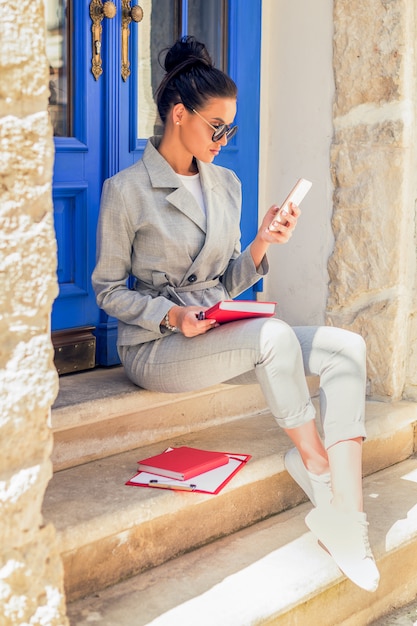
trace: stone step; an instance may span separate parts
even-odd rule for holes
[[[417,460],[415,456],[388,469],[375,473],[364,480],[365,506],[370,524],[370,542],[381,573],[380,586],[374,594],[360,589],[344,577],[330,556],[319,545],[303,521],[312,505],[305,503],[205,546],[94,595],[69,605],[68,612],[71,626],[87,626],[96,622],[103,626],[196,626],[299,626],[319,624],[323,626],[361,626],[369,623],[388,611],[393,602],[409,602],[417,592],[415,566],[417,555]]]
[[[59,393],[52,409],[52,426],[54,434],[54,446],[52,456],[54,472],[87,462],[175,437],[266,410],[265,400],[258,385],[244,385],[221,384],[196,392],[172,394],[152,392],[139,388],[129,381],[122,366],[112,368],[101,368],[81,373],[61,377]],[[318,390],[318,377],[307,377],[311,396],[316,395]]]
[[[161,564],[181,554],[297,505],[304,499],[304,495],[284,470],[283,457],[290,443],[270,414],[258,414],[210,427],[178,437],[57,472],[49,484],[44,501],[44,519],[55,524],[61,554],[64,562],[66,591],[69,600],[92,593],[128,577]],[[131,487],[124,484],[135,472],[137,460],[161,451],[169,445],[186,445],[222,451],[248,453],[254,457],[217,496],[175,492]],[[364,473],[369,474],[408,458],[414,451],[413,425],[416,421],[416,404],[404,402],[393,404],[369,402],[367,406],[368,438],[364,447]]]
[[[59,393],[52,409],[52,427],[54,434],[54,446],[52,456],[54,471],[60,470],[118,453],[183,435],[267,409],[258,385],[243,386],[226,384],[217,385],[198,392],[171,394],[152,392],[137,387],[126,378],[123,367],[96,369],[88,372],[60,377]],[[312,377],[309,384],[313,393],[316,383]]]

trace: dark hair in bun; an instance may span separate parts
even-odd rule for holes
[[[204,44],[199,42],[193,36],[186,36],[179,40],[167,51],[163,67],[167,71],[156,93],[156,100],[159,114],[164,125],[168,113],[173,105],[182,102],[188,110],[203,108],[207,100],[213,97],[228,98],[237,98],[237,87],[233,80],[222,71],[214,67],[213,63]]]

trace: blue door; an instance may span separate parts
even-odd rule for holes
[[[137,6],[132,9],[130,0],[116,0],[102,4],[101,0],[47,0],[48,51],[51,79],[51,115],[55,132],[56,155],[54,177],[55,224],[58,246],[58,275],[60,291],[53,308],[52,327],[56,347],[70,363],[67,368],[61,365],[62,372],[84,369],[95,365],[117,364],[116,339],[117,323],[97,308],[90,280],[95,261],[95,235],[102,181],[141,158],[147,137],[157,132],[153,94],[162,77],[157,54],[181,35],[192,34],[205,42],[217,66],[229,72],[239,86],[237,122],[239,131],[216,162],[236,171],[243,184],[242,245],[246,245],[256,234],[257,225],[261,0],[253,0],[249,3],[236,0],[147,0],[142,3],[143,13]],[[83,364],[78,363],[75,352],[81,348],[83,331],[87,344],[97,343],[96,357]],[[255,297],[252,289],[245,297]]]

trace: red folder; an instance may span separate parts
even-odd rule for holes
[[[219,302],[207,310],[204,314],[205,319],[214,319],[220,324],[247,318],[258,317],[271,317],[275,314],[276,302],[267,302],[243,300],[225,300]]]
[[[197,475],[208,471],[228,463],[229,459],[227,455],[223,453],[182,446],[142,460],[138,462],[138,470],[150,473],[180,480],[187,480]]]
[[[129,480],[125,484],[130,486],[154,488],[165,490],[182,491],[217,495],[228,483],[246,464],[251,458],[250,454],[223,453],[228,457],[229,461],[226,465],[220,466],[212,470],[198,475],[187,481],[178,480],[169,478],[159,477],[154,474],[147,472],[139,471]]]

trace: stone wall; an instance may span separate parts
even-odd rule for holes
[[[45,490],[51,475],[50,455],[52,444],[52,435],[48,425],[50,407],[57,392],[57,379],[49,334],[49,319],[52,303],[57,292],[56,275],[56,250],[52,219],[51,181],[53,158],[53,139],[47,111],[48,91],[48,68],[45,55],[44,6],[42,0],[25,0],[17,4],[0,0],[0,279],[0,439],[1,443],[0,468],[0,625],[62,626],[66,624],[62,566],[55,544],[54,527],[43,525],[41,508]]]
[[[416,83],[414,59],[416,35],[415,22],[415,1],[402,0],[334,0],[334,65],[336,92],[334,107],[334,122],[335,130],[331,154],[334,195],[333,225],[335,245],[329,264],[330,281],[327,308],[328,323],[358,331],[366,339],[368,350],[369,393],[373,399],[394,400],[404,396],[417,400],[417,323],[415,295],[416,267],[415,225],[416,173],[415,87]]]

